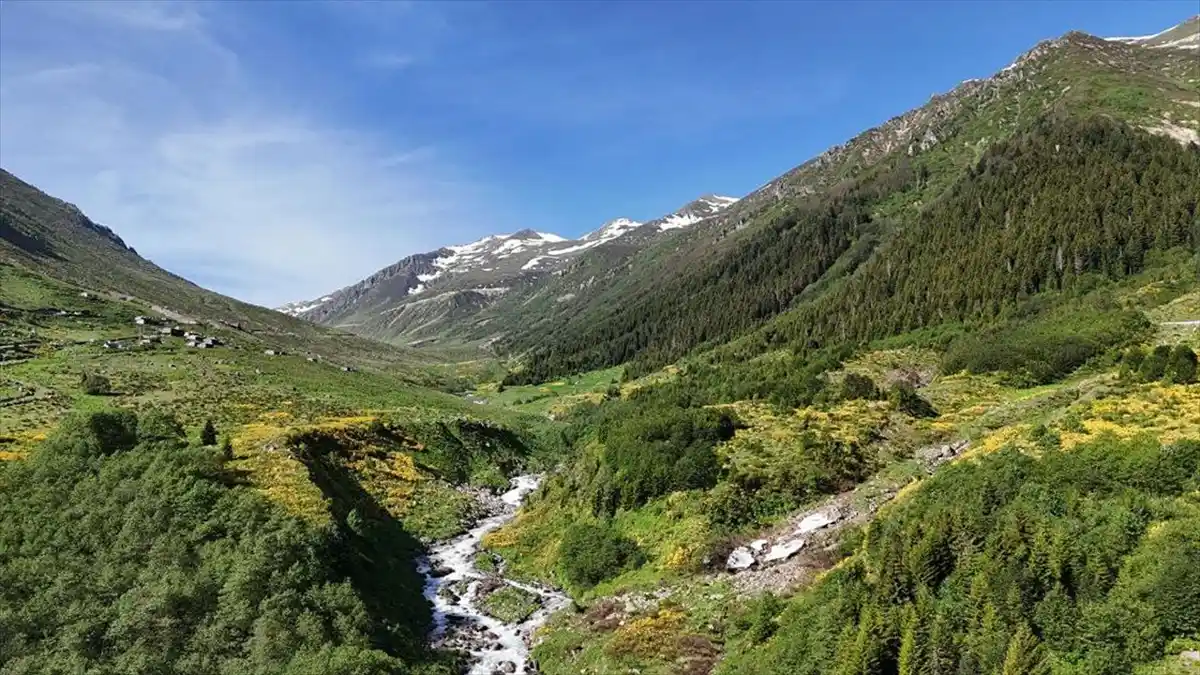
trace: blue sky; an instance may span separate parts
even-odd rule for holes
[[[806,159],[969,78],[989,76],[1039,41],[1075,28],[1103,36],[1152,34],[1196,13],[1196,2],[681,2],[333,2],[85,3],[0,1],[0,165],[108,224],[151,260],[213,289],[268,306],[309,297],[346,285],[407,254],[528,227],[574,237],[618,216],[650,220],[710,191],[739,197]]]

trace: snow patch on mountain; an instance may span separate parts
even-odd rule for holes
[[[288,303],[276,308],[276,311],[293,316],[298,316],[304,313],[312,310],[331,300],[333,296],[326,296],[314,301],[299,301]]]
[[[663,231],[685,227],[696,223],[704,218],[694,214],[674,214],[664,219],[659,225],[658,230]]]
[[[1145,46],[1157,49],[1177,49],[1200,50],[1200,15],[1191,18],[1177,25],[1152,35],[1129,37],[1115,37],[1105,38],[1106,40],[1128,44]]]
[[[715,215],[737,202],[737,198],[715,195],[708,195],[689,204],[679,211],[658,221],[657,225],[658,231],[666,231],[690,226]]]
[[[626,218],[618,218],[605,224],[600,228],[586,234],[581,238],[583,241],[601,243],[617,238],[640,227],[643,223]]]

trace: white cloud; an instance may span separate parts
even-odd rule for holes
[[[219,36],[209,13],[226,5],[87,2],[69,7],[62,3],[5,3],[0,43],[0,163],[15,174],[80,207],[157,263],[214,289],[266,306],[317,295],[354,281],[408,253],[433,248],[457,237],[480,190],[463,182],[434,148],[396,140],[395,135],[356,131],[291,103],[264,74],[253,72]]]

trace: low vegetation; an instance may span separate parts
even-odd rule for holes
[[[488,615],[509,623],[522,623],[541,607],[538,595],[510,585],[503,586],[487,594],[481,602],[481,607]]]

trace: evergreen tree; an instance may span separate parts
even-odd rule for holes
[[[206,419],[200,434],[200,443],[205,446],[214,446],[217,442],[217,433],[214,425],[211,419]]]
[[[1001,670],[1001,675],[1041,675],[1048,672],[1042,648],[1038,639],[1032,632],[1027,624],[1022,622],[1010,639],[1008,647]]]

